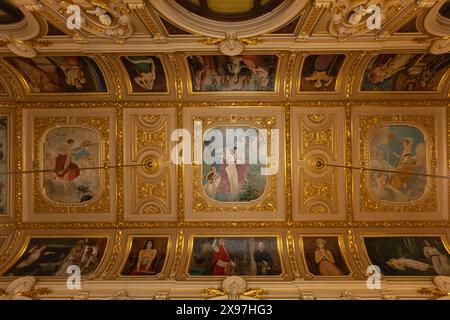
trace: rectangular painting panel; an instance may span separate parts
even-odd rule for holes
[[[130,250],[124,266],[123,267],[121,273],[122,276],[153,276],[157,275],[163,271],[167,259],[168,253],[169,237],[131,237]]]
[[[361,87],[361,91],[413,91],[417,92],[424,91],[437,91],[450,65],[450,54],[435,55],[429,54],[422,54],[405,53],[401,54],[381,54],[373,58],[369,63],[365,71]]]
[[[345,276],[350,274],[349,269],[342,253],[338,236],[308,236],[306,237],[302,237],[301,240],[303,246],[304,258],[307,266],[308,272],[316,276]]]
[[[188,273],[191,276],[228,276],[232,275],[245,276],[279,276],[283,272],[277,240],[277,237],[194,237],[192,240],[192,251],[190,254],[190,261]]]
[[[14,66],[18,73],[21,74],[31,93],[90,93],[107,92],[107,87],[105,79],[100,67],[93,58],[82,56],[39,56],[34,58],[12,57],[5,58],[10,64]]]
[[[379,266],[382,274],[389,276],[432,276],[441,275],[450,276],[450,257],[448,248],[440,236],[407,236],[385,237],[373,237],[364,237],[364,243],[368,257],[372,264]]]
[[[301,71],[300,92],[335,92],[337,80],[345,59],[345,54],[322,54],[320,55],[310,55],[305,58]]]
[[[167,78],[164,66],[162,61],[159,57],[153,56],[121,56],[121,61],[128,75],[132,93],[167,93],[168,91]]]
[[[214,55],[191,55],[186,58],[191,78],[191,84],[190,91],[195,93],[208,92],[253,92],[257,91],[266,92],[275,92],[277,85],[276,83],[279,58],[277,55],[248,55],[236,56]]]
[[[107,238],[84,238],[32,238],[24,249],[20,257],[9,270],[4,273],[4,276],[48,276],[67,277],[66,271],[69,266],[74,265],[79,267],[82,275],[90,275],[96,270],[105,252],[107,242]]]

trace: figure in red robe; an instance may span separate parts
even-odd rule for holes
[[[54,172],[58,178],[64,181],[64,186],[67,191],[67,183],[76,179],[80,174],[80,169],[78,165],[72,161],[72,150],[74,143],[74,139],[68,139],[66,145],[61,147],[55,160],[55,165]]]
[[[212,262],[214,265],[214,267],[212,275],[228,275],[233,273],[232,269],[235,267],[235,262],[231,258],[226,247],[225,241],[222,237],[219,240],[215,239],[212,246],[213,250]]]

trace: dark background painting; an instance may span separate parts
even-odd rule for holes
[[[153,244],[152,248],[157,250],[156,256],[152,263],[151,271],[149,275],[155,275],[161,272],[165,262],[167,255],[168,237],[136,237],[132,239],[132,244],[130,252],[124,267],[121,274],[125,276],[134,275],[132,274],[135,269],[137,265],[140,250],[146,249],[144,248],[148,240],[152,240]]]
[[[329,54],[327,55],[311,55],[306,58],[302,68],[301,77],[300,91],[319,91],[334,92],[336,89],[336,81],[340,71],[345,58],[345,54]],[[314,74],[315,71],[320,72],[326,72],[327,75],[333,77],[333,81],[327,86],[323,86],[319,88],[314,87],[314,81],[309,81],[304,78],[309,77]]]
[[[435,247],[438,251],[449,259],[450,257],[442,242],[441,237],[365,237],[364,241],[369,258],[372,264],[380,267],[382,274],[396,276],[433,276],[437,274],[433,268],[424,271],[408,268],[405,270],[398,270],[389,266],[386,262],[393,258],[399,258],[403,257],[431,264],[431,260],[426,257],[423,252],[423,248],[426,246],[425,241],[429,242],[431,246]]]
[[[121,57],[121,60],[127,71],[128,72],[129,80],[132,86],[132,91],[137,93],[142,92],[149,92],[164,93],[168,91],[165,71],[163,65],[161,61],[158,57],[154,56],[141,56],[132,58],[139,58],[146,59],[150,58],[153,59],[155,66],[156,78],[154,82],[152,90],[147,90],[136,83],[134,79],[135,77],[139,76],[139,69],[132,63],[124,57]]]
[[[10,276],[54,276],[59,267],[70,252],[76,245],[79,240],[84,240],[87,246],[95,246],[98,250],[97,259],[99,264],[104,254],[107,242],[107,238],[38,238],[34,239],[31,239],[20,259],[4,274]],[[47,246],[40,258],[27,267],[18,269],[16,267],[23,261],[29,257],[29,250],[36,246],[41,246],[43,245]],[[46,252],[53,252],[56,254],[51,254],[45,255]]]
[[[337,236],[327,236],[323,237],[319,236],[317,237],[302,237],[303,242],[304,252],[308,271],[315,275],[321,276],[318,266],[319,265],[315,263],[315,259],[314,255],[317,247],[316,243],[317,239],[322,239],[326,241],[325,248],[331,251],[335,260],[335,264],[341,271],[343,275],[348,275],[349,271],[341,252]]]

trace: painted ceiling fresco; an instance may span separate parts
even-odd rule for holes
[[[266,299],[347,298],[354,294],[366,299],[402,298],[428,299],[417,286],[426,286],[433,294],[445,292],[432,288],[440,278],[450,283],[449,143],[450,41],[449,1],[376,1],[381,11],[381,28],[369,29],[371,1],[322,1],[108,0],[67,0],[55,6],[52,0],[41,0],[38,8],[25,1],[2,1],[0,9],[0,300],[11,282],[29,275],[51,287],[50,299],[79,297],[206,298],[227,278],[234,275],[261,289]],[[69,266],[77,267],[86,290],[70,291],[63,286]],[[365,279],[375,265],[381,271],[382,290],[368,290]],[[79,6],[82,24],[77,28],[67,23],[71,16],[65,12],[70,4]],[[117,282],[125,289],[117,293]]]

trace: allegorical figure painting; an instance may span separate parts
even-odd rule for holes
[[[405,53],[403,54],[380,54],[371,61],[365,72],[362,87],[362,91],[436,91],[442,78],[450,66],[450,54],[437,55],[427,54],[415,54]]]
[[[192,86],[192,92],[212,92],[216,91],[220,92],[231,91],[264,91],[271,92],[275,91],[275,84],[278,65],[278,57],[274,55],[248,55],[236,56],[214,55],[195,55],[187,57],[191,76]]]
[[[49,56],[47,57],[39,56],[34,58],[9,57],[5,59],[12,64],[25,79],[31,93],[51,93],[78,92],[82,93],[91,92],[106,92],[107,90],[105,79],[99,67],[95,61],[89,57],[77,56]]]
[[[167,87],[166,76],[164,68],[160,58],[153,56],[125,56],[121,58],[121,60],[127,70],[131,83],[132,91],[137,93],[142,92],[160,92],[162,93],[167,92]]]
[[[0,116],[0,172],[8,172],[8,122],[7,124],[8,118],[5,116]],[[0,214],[7,214],[8,190],[8,175],[2,174],[0,177]]]
[[[99,191],[100,177],[99,162],[100,144],[99,136],[94,130],[81,127],[60,127],[51,130],[46,134],[43,146],[44,162],[44,170],[49,170],[43,174],[43,186],[47,197],[51,200],[60,203],[80,203],[89,201],[95,198]],[[96,169],[84,170],[88,168],[98,168]]]
[[[132,240],[131,249],[121,274],[125,276],[146,276],[159,274],[163,269],[167,256],[168,243],[169,239],[168,237],[134,237]]]
[[[426,155],[426,140],[422,131],[417,127],[406,125],[386,125],[373,130],[370,136],[370,168],[379,170],[394,171],[399,172],[393,172],[373,171],[369,173],[370,177],[370,192],[379,200],[390,202],[408,202],[416,200],[424,194],[427,183],[427,178],[416,174],[418,173],[423,174],[427,172]]]
[[[379,266],[383,275],[396,276],[421,276],[450,275],[450,256],[443,243],[441,237],[405,237],[365,237],[364,241],[369,258],[372,264]]]
[[[244,137],[245,141],[241,141],[241,145],[245,145],[245,150],[240,151],[238,147],[239,143],[233,139],[233,141],[226,141],[227,129],[232,130],[241,129],[245,131],[250,128],[245,126],[235,127],[220,126],[209,130],[206,134],[216,135],[211,131],[218,131],[221,136],[224,137],[225,142],[222,150],[214,150],[212,142],[215,140],[203,141],[203,146],[204,154],[211,154],[214,158],[213,163],[208,163],[207,159],[203,156],[203,186],[206,194],[211,199],[222,202],[248,202],[256,200],[262,196],[264,192],[266,184],[266,176],[261,175],[261,164],[257,161],[250,161],[250,154],[251,150],[257,150],[258,136]],[[261,149],[266,146],[260,146]]]
[[[262,276],[281,275],[281,265],[277,245],[277,239],[274,237],[214,237],[209,238],[199,237],[193,238],[193,248],[189,270],[189,274],[195,276],[218,276],[241,275]]]
[[[341,54],[324,54],[320,55],[311,55],[306,58],[302,68],[301,76],[300,91],[319,91],[334,92],[336,89],[336,83],[339,72],[345,59],[345,55]]]
[[[10,276],[56,276],[67,277],[67,267],[74,265],[80,268],[81,275],[88,275],[93,273],[97,268],[104,254],[107,240],[106,238],[37,238],[31,239],[20,259],[3,275]]]
[[[307,267],[309,272],[317,276],[344,276],[349,274],[348,268],[342,255],[337,236],[318,237],[313,236],[309,237],[303,237],[303,246]]]

